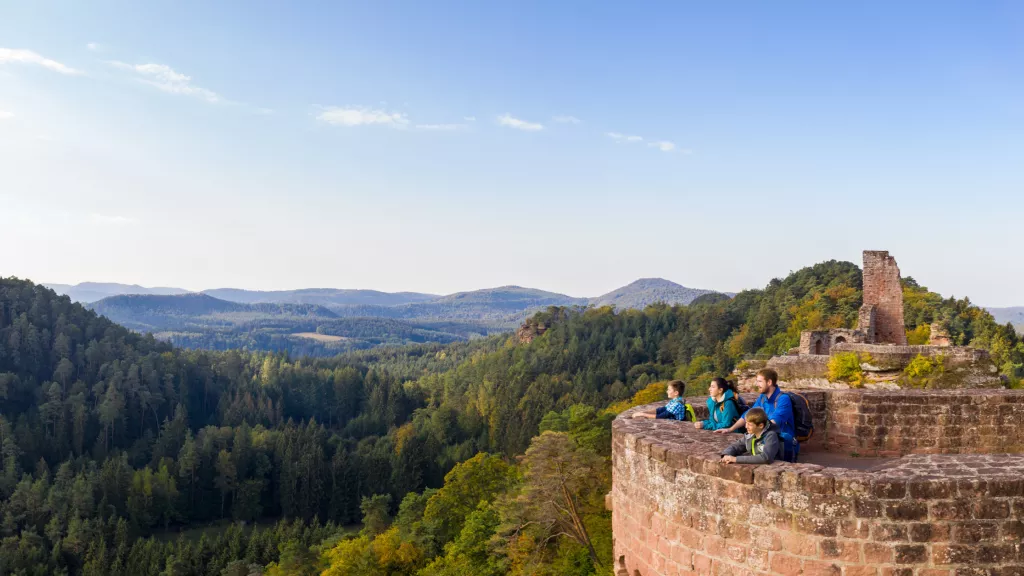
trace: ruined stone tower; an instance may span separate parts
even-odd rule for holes
[[[863,251],[863,303],[859,315],[858,329],[865,334],[868,343],[883,344],[906,345],[907,341],[904,325],[904,313],[900,272],[895,260],[887,251]]]

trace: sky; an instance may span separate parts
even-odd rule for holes
[[[662,277],[692,287],[739,291],[826,259],[859,261],[862,249],[889,249],[905,274],[936,291],[990,306],[1024,305],[1024,260],[1020,256],[1024,184],[1024,4],[1012,1],[802,2],[496,2],[58,1],[4,0],[0,2],[0,274],[51,283],[102,281],[193,289],[331,287],[444,293],[513,284],[582,296],[599,295],[641,277]]]

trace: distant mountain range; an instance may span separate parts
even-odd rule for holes
[[[289,351],[306,354],[336,354],[339,350],[394,343],[445,342],[468,339],[516,328],[527,316],[550,306],[614,306],[621,309],[640,308],[653,303],[687,304],[704,295],[726,297],[714,291],[688,288],[663,279],[642,279],[596,298],[579,298],[531,288],[508,286],[438,296],[412,292],[390,293],[371,290],[331,289],[306,289],[283,291],[256,291],[228,288],[207,290],[199,293],[173,288],[147,288],[135,285],[96,283],[48,286],[118,323],[136,331],[148,332],[182,346],[217,349],[234,348]]]
[[[257,291],[229,288],[204,290],[203,293],[223,300],[240,303],[279,303],[337,305],[366,305],[389,306],[428,301],[438,299],[438,295],[407,292],[391,293],[369,290],[317,288],[281,291]]]
[[[114,283],[83,282],[75,285],[59,284],[46,284],[45,286],[60,294],[67,295],[75,302],[88,303],[97,301],[107,297],[128,294],[176,295],[190,292],[181,288],[165,287],[148,288],[143,286]]]
[[[575,305],[615,306],[619,308],[641,308],[656,302],[687,305],[698,297],[716,291],[690,288],[659,278],[644,278],[603,295],[592,298],[581,298],[535,289],[516,286],[508,286],[457,293],[445,296],[412,292],[391,293],[372,290],[321,288],[273,291],[260,291],[230,288],[207,289],[199,293],[224,301],[246,304],[274,303],[285,304],[313,304],[325,306],[347,306],[392,307],[411,304],[430,303],[440,306],[469,306],[494,308],[511,311],[537,307]],[[76,285],[54,284],[45,285],[58,293],[67,295],[75,302],[92,303],[112,296],[127,295],[181,295],[191,293],[185,289],[169,287],[149,288],[137,285],[110,283],[85,282]]]
[[[987,311],[991,313],[997,322],[1001,324],[1011,323],[1017,328],[1018,332],[1024,333],[1024,307],[1008,307],[1006,308],[986,308]]]

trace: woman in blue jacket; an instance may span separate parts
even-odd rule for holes
[[[728,429],[740,418],[734,391],[728,382],[722,377],[712,379],[709,389],[709,396],[707,403],[709,418],[701,422],[694,422],[697,429],[711,430]]]

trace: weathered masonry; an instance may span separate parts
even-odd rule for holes
[[[908,346],[904,320],[903,296],[900,271],[894,258],[886,251],[864,251],[863,256],[863,303],[859,310],[857,327],[802,331],[798,346],[785,355],[772,357],[766,365],[776,370],[783,382],[800,387],[819,387],[828,376],[829,357],[839,354],[854,353],[859,357],[869,385],[893,384],[900,380],[904,369],[918,356],[937,359],[945,371],[931,383],[936,388],[989,388],[1002,386],[997,367],[993,364],[987,351],[963,346],[955,346],[945,326],[938,321],[931,324],[928,345]]]
[[[769,466],[723,465],[717,453],[736,437],[699,431],[686,423],[662,420],[633,420],[629,410],[613,423],[613,485],[608,501],[613,513],[615,564],[617,576],[661,576],[682,574],[904,576],[1024,575],[1024,435],[1018,434],[1024,418],[1024,391],[978,390],[942,391],[806,391],[820,432],[801,454],[830,455],[832,466],[780,463]],[[863,470],[864,457],[886,457]]]
[[[863,256],[863,303],[859,313],[858,329],[866,335],[868,343],[883,344],[906,345],[907,341],[904,326],[904,313],[900,272],[895,260],[887,251],[864,251]]]

